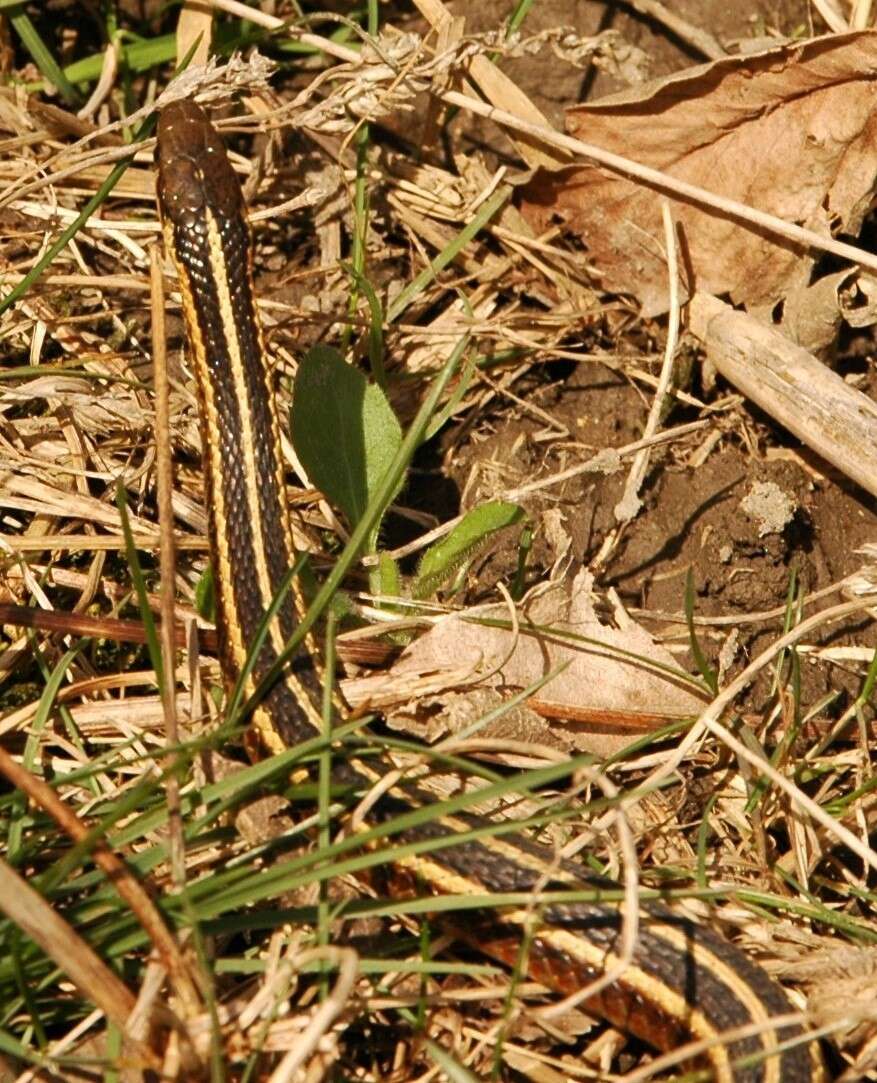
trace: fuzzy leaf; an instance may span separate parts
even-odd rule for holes
[[[359,521],[400,446],[402,437],[400,426],[383,392],[349,364],[333,348],[318,346],[310,350],[301,363],[295,383],[292,413],[292,438],[295,449],[312,482],[343,512],[352,525]]]
[[[414,596],[422,598],[432,593],[444,580],[448,578],[496,532],[520,521],[524,514],[523,509],[516,504],[494,501],[477,507],[468,512],[460,523],[445,537],[428,549],[421,560],[413,590]]]

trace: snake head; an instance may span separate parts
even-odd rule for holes
[[[243,202],[240,185],[228,159],[223,143],[202,108],[192,100],[180,100],[167,105],[160,113],[156,159],[158,170],[158,194],[162,217],[175,227],[190,231],[203,227],[206,207],[231,219],[241,215]]]

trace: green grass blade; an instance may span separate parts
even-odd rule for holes
[[[68,669],[79,653],[79,646],[66,652],[48,677],[39,702],[36,713],[30,727],[23,758],[23,765],[29,772],[33,770],[43,732],[57,695]],[[23,818],[27,811],[27,801],[23,793],[16,791],[15,797],[16,813],[11,814],[8,835],[6,860],[14,867],[21,849],[24,829]]]
[[[286,573],[269,607],[259,624],[252,642],[248,647],[247,659],[238,676],[228,703],[226,714],[230,723],[237,724],[241,721],[240,708],[245,686],[270,630],[271,625],[284,602],[288,597],[291,586],[294,580],[301,572],[307,561],[307,556],[303,554],[298,556],[294,565]],[[244,718],[249,714],[248,707],[244,707]]]
[[[696,664],[704,681],[715,696],[718,692],[718,679],[717,675],[704,654],[697,636],[694,623],[694,590],[693,569],[689,567],[686,578],[685,594],[684,598],[685,614],[688,630],[690,647]]]
[[[369,327],[368,331],[369,361],[373,379],[382,390],[386,391],[387,380],[384,363],[383,318],[381,302],[367,277],[358,271],[352,264],[342,263],[342,267],[352,278],[357,288],[365,297],[369,307]]]
[[[30,18],[20,4],[10,10],[8,18],[34,62],[44,76],[59,92],[68,106],[74,105],[79,99],[78,93],[56,61],[51,51],[42,39]]]
[[[387,314],[387,323],[393,323],[429,283],[435,280],[440,272],[453,261],[462,250],[494,216],[509,199],[513,190],[508,186],[500,186],[494,194],[481,205],[473,219],[460,232],[438,255],[396,298],[389,308]]]
[[[443,1048],[434,1041],[426,1040],[425,1045],[426,1050],[433,1061],[448,1081],[448,1083],[478,1083],[478,1078],[462,1065]]]
[[[130,576],[137,595],[141,618],[144,626],[147,648],[156,677],[159,689],[163,689],[165,679],[161,648],[155,619],[149,604],[148,593],[131,528],[127,504],[127,495],[123,483],[118,481],[116,491],[116,504],[120,515]]]

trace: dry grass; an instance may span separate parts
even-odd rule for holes
[[[330,922],[354,862],[350,847],[327,851],[335,866],[316,872],[304,846],[315,817],[291,827],[285,803],[264,805],[266,791],[313,800],[313,793],[287,781],[301,751],[247,768],[217,753],[240,739],[217,705],[217,665],[198,651],[196,594],[207,564],[196,408],[191,374],[180,356],[179,295],[165,266],[170,360],[167,428],[173,463],[174,612],[192,647],[175,660],[177,737],[171,748],[152,661],[141,649],[12,630],[0,663],[4,709],[0,732],[13,769],[49,781],[54,797],[16,776],[22,792],[3,795],[6,859],[83,938],[35,949],[6,927],[2,1032],[38,1063],[70,1053],[113,1061],[126,1020],[132,1050],[174,1078],[194,1078],[195,1066],[226,1060],[230,1079],[250,1060],[256,1078],[317,1079],[338,1058],[358,1077],[428,1078],[443,1056],[411,1037],[428,1017],[429,1037],[472,1072],[486,1074],[494,1060],[538,1078],[591,1078],[617,1064],[623,1038],[592,1026],[576,1007],[552,1022],[540,1019],[538,990],[480,963],[445,961],[443,934],[422,931],[424,905],[349,900],[343,922]],[[387,28],[363,61],[350,45],[283,28],[278,39],[326,49],[270,83],[260,62],[191,71],[181,86],[218,107],[253,208],[262,310],[285,411],[297,359],[312,342],[351,343],[351,355],[366,363],[370,308],[340,260],[359,229],[367,273],[384,302],[383,357],[392,404],[405,427],[454,345],[471,334],[474,360],[445,395],[450,417],[477,441],[509,420],[537,426],[547,465],[537,478],[495,470],[490,496],[523,501],[543,533],[562,486],[591,471],[623,472],[642,447],[670,447],[680,459],[725,440],[735,401],[606,452],[521,389],[543,386],[552,363],[603,360],[651,398],[661,355],[641,345],[663,340],[664,326],[642,324],[624,298],[607,297],[577,251],[555,231],[535,237],[511,200],[514,171],[471,155],[444,169],[435,142],[417,161],[380,127],[433,108],[438,133],[442,102],[504,119],[524,164],[583,152],[575,140],[547,133],[487,57],[501,42],[454,35],[448,25],[422,39]],[[148,135],[107,197],[31,283],[31,271],[131,149],[123,140],[111,82],[104,101],[89,103],[95,126],[41,96],[2,90],[0,276],[22,293],[0,313],[0,477],[2,601],[99,617],[140,615],[123,529],[126,518],[140,551],[147,608],[159,612],[169,584],[158,572],[157,447],[150,332],[150,256],[159,237]],[[838,583],[751,619],[772,630],[775,642],[718,695],[669,753],[663,731],[628,746],[608,769],[620,790],[654,791],[624,805],[645,886],[667,884],[786,979],[846,988],[812,1020],[839,1037],[842,1020],[857,1022],[847,1058],[869,1063],[873,1041],[874,850],[870,656],[843,659],[862,691],[841,714],[801,699],[798,650],[816,651],[833,619],[873,615],[868,595],[800,621],[804,606],[850,587]],[[316,490],[291,488],[301,545],[321,575],[336,557],[346,529]],[[594,788],[584,777],[581,806],[556,837],[572,851],[585,846],[617,876],[618,846],[605,836],[611,814],[587,815]],[[121,905],[93,839],[61,816],[52,799],[99,833],[154,896]],[[367,560],[348,581],[360,625],[348,644],[412,627],[366,595]],[[169,90],[167,64],[133,80],[140,111],[124,123],[130,135]],[[329,946],[327,934],[371,933],[392,920],[399,951]],[[747,685],[777,673],[770,698],[741,731],[734,709]],[[455,525],[411,511],[419,535],[394,549],[400,559],[421,550]],[[534,749],[526,762],[562,790],[576,790],[550,749]],[[686,624],[682,583],[676,613],[651,614],[651,627],[671,645]],[[113,1016],[107,963],[123,974],[137,1008]],[[561,577],[572,561],[560,539],[536,578]],[[465,592],[408,614],[420,625],[468,600]],[[631,517],[590,557],[598,570],[610,561]],[[707,643],[732,616],[687,621]],[[149,1046],[147,1021],[166,1035],[159,1058]],[[487,744],[490,754],[525,755],[519,743]],[[672,392],[689,411],[704,404],[698,393]],[[176,824],[179,864],[172,873],[169,822]],[[180,787],[172,817],[166,800],[169,777]],[[76,975],[81,997],[48,960]],[[480,584],[471,576],[467,597],[480,600]],[[478,102],[465,70],[492,104]],[[851,247],[817,242],[847,257]],[[575,1041],[576,1060],[557,1051]]]

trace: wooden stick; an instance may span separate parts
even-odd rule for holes
[[[52,610],[41,610],[28,606],[0,603],[0,626],[8,625],[39,630],[66,635],[90,636],[118,641],[142,644],[146,642],[145,630],[141,621],[106,617],[90,617],[83,614]],[[215,632],[202,628],[199,632],[199,643],[204,650],[215,653],[216,648]],[[187,645],[186,632],[183,625],[174,624],[172,633],[176,648],[185,649]]]
[[[814,451],[873,495],[877,495],[877,404],[852,387],[803,348],[791,342],[777,330],[707,294],[698,293],[689,305],[689,327],[705,346],[709,360],[723,377]]]

